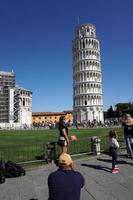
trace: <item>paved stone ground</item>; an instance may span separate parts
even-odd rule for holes
[[[124,156],[120,156],[118,161],[120,169],[120,174],[112,174],[110,168],[111,170],[111,158],[105,155],[101,155],[97,157],[86,158],[75,161],[76,165],[76,169],[82,173],[85,178],[85,182],[86,182],[85,186],[82,190],[81,195],[81,200],[132,200],[133,198],[133,160],[125,158]],[[40,200],[47,200],[48,198],[47,178],[49,173],[57,169],[54,164],[48,164],[32,170],[27,171],[26,176],[16,178],[6,179],[6,182],[4,184],[0,184],[0,200],[29,200],[33,198]]]

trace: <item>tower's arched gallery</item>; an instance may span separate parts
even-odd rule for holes
[[[100,45],[96,35],[96,27],[91,24],[85,24],[78,26],[75,28],[73,44],[72,43],[73,61],[73,103],[74,119],[79,123],[86,121],[86,122],[90,121],[90,122],[94,121],[103,122],[103,104],[102,83],[101,61],[100,54]]]

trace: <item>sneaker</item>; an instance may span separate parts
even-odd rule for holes
[[[114,170],[113,168],[112,173],[115,174],[119,173],[119,170],[115,169]]]
[[[116,164],[115,169],[115,170],[119,170],[119,168]]]

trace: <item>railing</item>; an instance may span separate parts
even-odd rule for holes
[[[15,162],[20,163],[27,162],[25,163],[32,162],[37,162],[36,157],[37,156],[41,156],[39,155],[45,154],[46,157],[47,155],[47,143],[43,144],[42,143],[38,144],[22,145],[12,145],[14,146],[8,145],[1,145],[0,148],[0,160],[5,160],[3,161],[11,160]],[[92,151],[92,144],[91,137],[86,137],[88,138],[80,139],[70,142],[68,150],[70,154],[74,156],[79,155],[94,153]],[[105,137],[100,137],[101,140],[100,145],[100,151],[103,152],[107,150],[108,146],[107,137],[103,136]],[[60,152],[60,148],[55,141],[55,146],[56,154],[57,156]],[[123,138],[121,138],[119,142],[120,142],[120,148],[122,148],[124,147]]]
[[[1,145],[0,148],[0,159],[5,160],[3,161],[11,160],[19,163],[20,162],[26,162],[35,160],[35,156],[41,154],[43,151],[43,144],[33,144],[31,145],[7,145],[9,146]]]

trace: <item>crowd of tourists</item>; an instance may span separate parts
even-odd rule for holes
[[[105,119],[104,122],[98,121],[95,119],[91,121],[89,120],[87,121],[85,120],[80,123],[75,121],[74,123],[72,120],[69,120],[65,123],[67,123],[68,128],[92,128],[105,127],[120,126],[122,125],[122,118],[112,118],[110,119]],[[47,122],[42,122],[42,123],[40,122],[36,123],[34,122],[32,126],[32,128],[37,128],[52,129],[57,129],[58,127],[58,123],[60,122],[55,122],[49,121]]]

